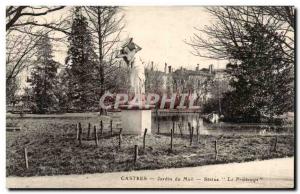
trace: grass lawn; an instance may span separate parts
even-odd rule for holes
[[[170,151],[170,136],[167,134],[156,135],[156,134],[146,136],[146,150],[142,149],[143,141],[143,137],[139,137],[130,135],[123,135],[121,149],[118,148],[119,139],[117,129],[111,137],[108,128],[109,122],[109,118],[104,118],[104,135],[99,137],[99,145],[97,146],[92,138],[87,139],[87,125],[89,121],[93,125],[99,126],[99,118],[95,117],[68,117],[46,118],[8,118],[7,123],[16,123],[22,126],[22,131],[6,132],[6,176],[35,176],[48,175],[71,174],[100,173],[106,172],[164,168],[178,167],[197,166],[219,163],[239,162],[294,156],[294,137],[290,135],[282,135],[278,136],[277,147],[277,151],[271,151],[274,144],[274,136],[262,136],[254,135],[250,136],[232,135],[223,136],[201,135],[198,143],[195,135],[192,147],[190,145],[188,136],[181,137],[176,133],[173,140],[173,152]],[[83,127],[83,139],[81,146],[76,139],[75,123],[81,122]],[[139,155],[137,164],[133,163],[135,144],[139,145]],[[26,146],[28,153],[29,168],[25,169],[24,154],[24,149]],[[214,151],[214,141],[218,139],[218,156],[216,161]],[[93,130],[91,130],[91,137],[93,137]]]

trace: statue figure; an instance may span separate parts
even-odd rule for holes
[[[129,69],[130,83],[130,92],[132,92],[134,96],[144,94],[145,92],[145,88],[144,83],[145,81],[144,68],[142,65],[138,66],[135,66],[135,54],[142,49],[142,48],[133,42],[133,38],[130,38],[122,47],[117,57],[119,58],[123,58],[123,59],[126,63]]]
[[[130,38],[122,47],[118,56],[116,57],[123,58],[127,65],[130,81],[130,88],[128,92],[128,103],[124,104],[120,107],[122,109],[121,113],[122,127],[125,133],[130,134],[137,134],[139,135],[144,134],[144,130],[148,128],[148,134],[151,133],[151,110],[149,106],[144,103],[146,103],[145,98],[145,76],[143,64],[135,65],[135,54],[142,49],[139,46],[133,42],[133,38]]]

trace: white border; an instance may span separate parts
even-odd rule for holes
[[[169,5],[201,5],[205,6],[214,5],[293,5],[297,8],[299,8],[299,0],[274,0],[270,1],[262,0],[253,0],[249,1],[233,0],[222,1],[218,0],[204,0],[200,1],[192,0],[143,0],[145,1],[137,0],[102,0],[97,2],[96,0],[74,0],[70,1],[54,0],[49,1],[45,0],[11,0],[8,2],[4,2],[4,0],[0,2],[1,6],[0,13],[1,20],[0,31],[0,57],[1,61],[0,76],[0,93],[1,97],[0,106],[0,127],[1,131],[0,140],[0,158],[0,167],[1,171],[0,186],[1,193],[6,193],[11,192],[6,189],[5,180],[6,175],[5,174],[5,156],[6,154],[5,149],[6,145],[5,134],[5,79],[5,7],[8,5],[120,5],[124,6],[133,5],[137,5],[141,6],[152,5],[164,6]],[[59,193],[64,191],[48,191],[48,193]],[[174,191],[166,192],[162,191],[154,191],[161,193],[170,193]],[[297,71],[297,75],[299,76],[300,71],[298,66]],[[299,18],[297,18],[297,25],[299,28]],[[297,91],[299,91],[299,83],[297,83]],[[219,193],[222,191],[213,191],[213,193]],[[32,193],[37,191],[27,191],[25,192]],[[297,154],[299,162],[299,150]],[[77,193],[82,191],[71,191]],[[266,193],[261,191],[260,191],[257,193]],[[299,130],[297,133],[299,139]],[[297,122],[299,125],[299,121],[297,118]],[[299,181],[297,184],[299,188]],[[104,191],[110,193],[111,191]],[[112,191],[114,192],[121,192],[119,191]],[[298,57],[298,55],[298,48],[297,53]]]

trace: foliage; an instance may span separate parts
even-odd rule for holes
[[[16,103],[17,97],[17,92],[20,86],[20,80],[17,78],[12,78],[8,80],[7,79],[6,86],[6,100],[7,104],[11,104],[12,102],[12,104]]]
[[[46,34],[38,43],[37,48],[36,61],[37,65],[33,69],[31,75],[32,97],[33,105],[32,110],[36,113],[44,113],[52,111],[56,109],[57,103],[57,99],[54,93],[55,86],[57,82],[56,77],[57,69],[59,64],[53,60],[52,51],[52,46],[49,38]]]
[[[228,93],[226,97],[226,104],[225,115],[231,117],[238,117],[242,115],[247,118],[255,118],[259,120],[264,117],[272,119],[275,115],[279,115],[292,110],[293,106],[293,98],[294,94],[293,87],[293,64],[283,58],[282,48],[282,40],[284,36],[272,30],[268,25],[258,24],[253,25],[249,24],[245,26],[247,32],[244,36],[244,40],[246,43],[238,48],[229,49],[229,51],[236,61],[232,63],[228,64],[227,68],[229,73],[232,77],[230,84],[234,89],[234,91]]]
[[[231,77],[231,86],[234,91],[227,92],[222,101],[223,113],[227,119],[236,119],[246,121],[261,121],[264,119],[272,120],[275,116],[289,111],[293,111],[294,81],[294,21],[295,16],[293,7],[264,7],[242,6],[234,7],[228,6],[224,7],[207,8],[208,12],[212,14],[216,20],[212,25],[197,29],[199,33],[195,35],[188,44],[195,49],[195,55],[202,57],[218,59],[225,59],[229,61],[227,70]]]
[[[70,101],[72,109],[86,110],[88,108],[96,104],[94,92],[98,88],[94,88],[95,77],[96,72],[95,68],[97,63],[93,45],[92,40],[91,33],[89,32],[87,19],[82,14],[80,8],[76,8],[71,30],[71,32],[68,38],[69,43],[68,50],[68,55],[66,59],[66,68],[67,78],[66,76],[67,82],[66,82],[68,91],[67,92],[68,100]]]

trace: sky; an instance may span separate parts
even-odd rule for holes
[[[194,50],[184,42],[187,41],[193,36],[193,33],[197,32],[193,27],[201,28],[213,22],[213,18],[206,12],[204,7],[190,6],[165,6],[147,7],[143,6],[137,7],[132,6],[130,7],[123,7],[122,11],[125,16],[124,20],[125,26],[120,38],[125,40],[129,37],[132,37],[134,42],[143,48],[136,56],[136,63],[140,63],[140,59],[145,62],[153,61],[156,68],[163,70],[165,63],[172,66],[174,69],[182,67],[189,69],[194,69],[199,64],[200,68],[204,67],[208,67],[209,64],[214,64],[215,69],[224,67],[224,62],[202,58],[195,56],[190,52]],[[67,48],[63,46],[56,54],[56,59],[63,63],[66,55]]]
[[[218,62],[221,67],[221,62],[206,59],[195,56],[190,52],[194,50],[190,46],[185,43],[185,41],[189,41],[190,39],[196,31],[194,27],[200,28],[210,24],[214,19],[206,12],[204,7],[194,7],[190,6],[186,7],[176,6],[171,6],[167,7],[125,7],[124,11],[126,23],[126,27],[124,30],[124,34],[134,38],[133,40],[143,49],[138,53],[138,57],[145,61],[154,61],[158,68],[162,70],[165,62],[175,68],[185,67],[191,69],[195,68],[198,63],[202,67],[206,67],[210,64],[215,64],[216,67]]]

